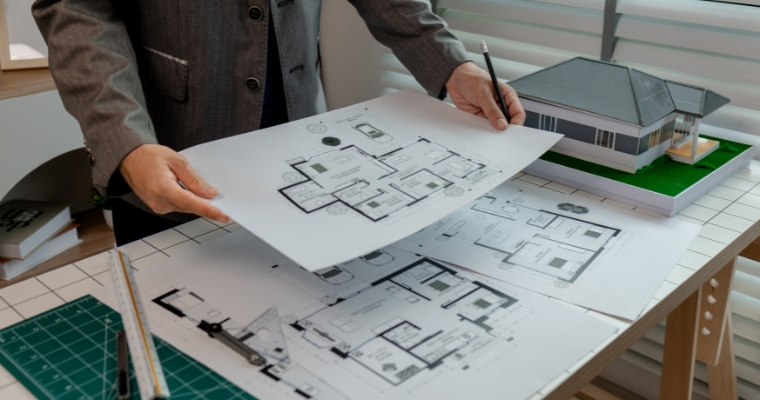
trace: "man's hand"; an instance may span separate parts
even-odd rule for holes
[[[120,170],[126,181],[138,197],[157,214],[165,214],[171,212],[180,212],[193,214],[224,223],[229,222],[229,217],[206,200],[214,197],[219,193],[216,189],[210,186],[198,176],[184,156],[167,147],[156,144],[144,144],[135,149],[126,156],[120,166]],[[185,188],[180,186],[179,181]]]
[[[465,62],[455,69],[445,84],[447,90],[452,101],[457,108],[488,119],[496,129],[503,130],[507,128],[508,124],[500,108],[489,73],[480,68],[472,62]],[[522,106],[519,101],[517,93],[506,83],[498,81],[511,118],[511,123],[517,125],[524,125],[526,115]]]

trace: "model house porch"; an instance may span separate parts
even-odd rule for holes
[[[685,141],[675,145],[667,150],[666,149],[666,154],[672,157],[674,161],[690,164],[695,164],[710,154],[719,147],[719,143],[716,141],[704,138],[696,137],[696,141],[694,138],[690,138]]]
[[[681,115],[676,119],[675,130],[670,148],[665,151],[670,156],[676,161],[691,164],[697,163],[717,149],[720,144],[716,141],[699,137],[699,130],[700,118],[692,115]]]

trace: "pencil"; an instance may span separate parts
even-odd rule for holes
[[[128,348],[126,336],[124,330],[117,331],[117,338],[116,342],[117,348],[117,367],[118,397],[121,400],[131,398],[130,380],[129,373]]]
[[[510,118],[508,110],[494,70],[489,54],[487,46],[484,40],[481,40],[481,46],[485,59],[492,81],[495,93],[498,98],[501,110],[508,124],[510,122]]]

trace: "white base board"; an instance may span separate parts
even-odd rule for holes
[[[652,212],[670,217],[675,215],[690,204],[748,165],[756,150],[753,146],[722,166],[675,197],[668,196],[588,173],[539,159],[527,167],[524,172],[582,190]]]

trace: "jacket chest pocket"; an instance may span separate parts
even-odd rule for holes
[[[186,97],[189,68],[188,62],[150,47],[143,46],[141,54],[139,67],[141,79],[145,87],[150,90],[178,101],[184,101]]]

